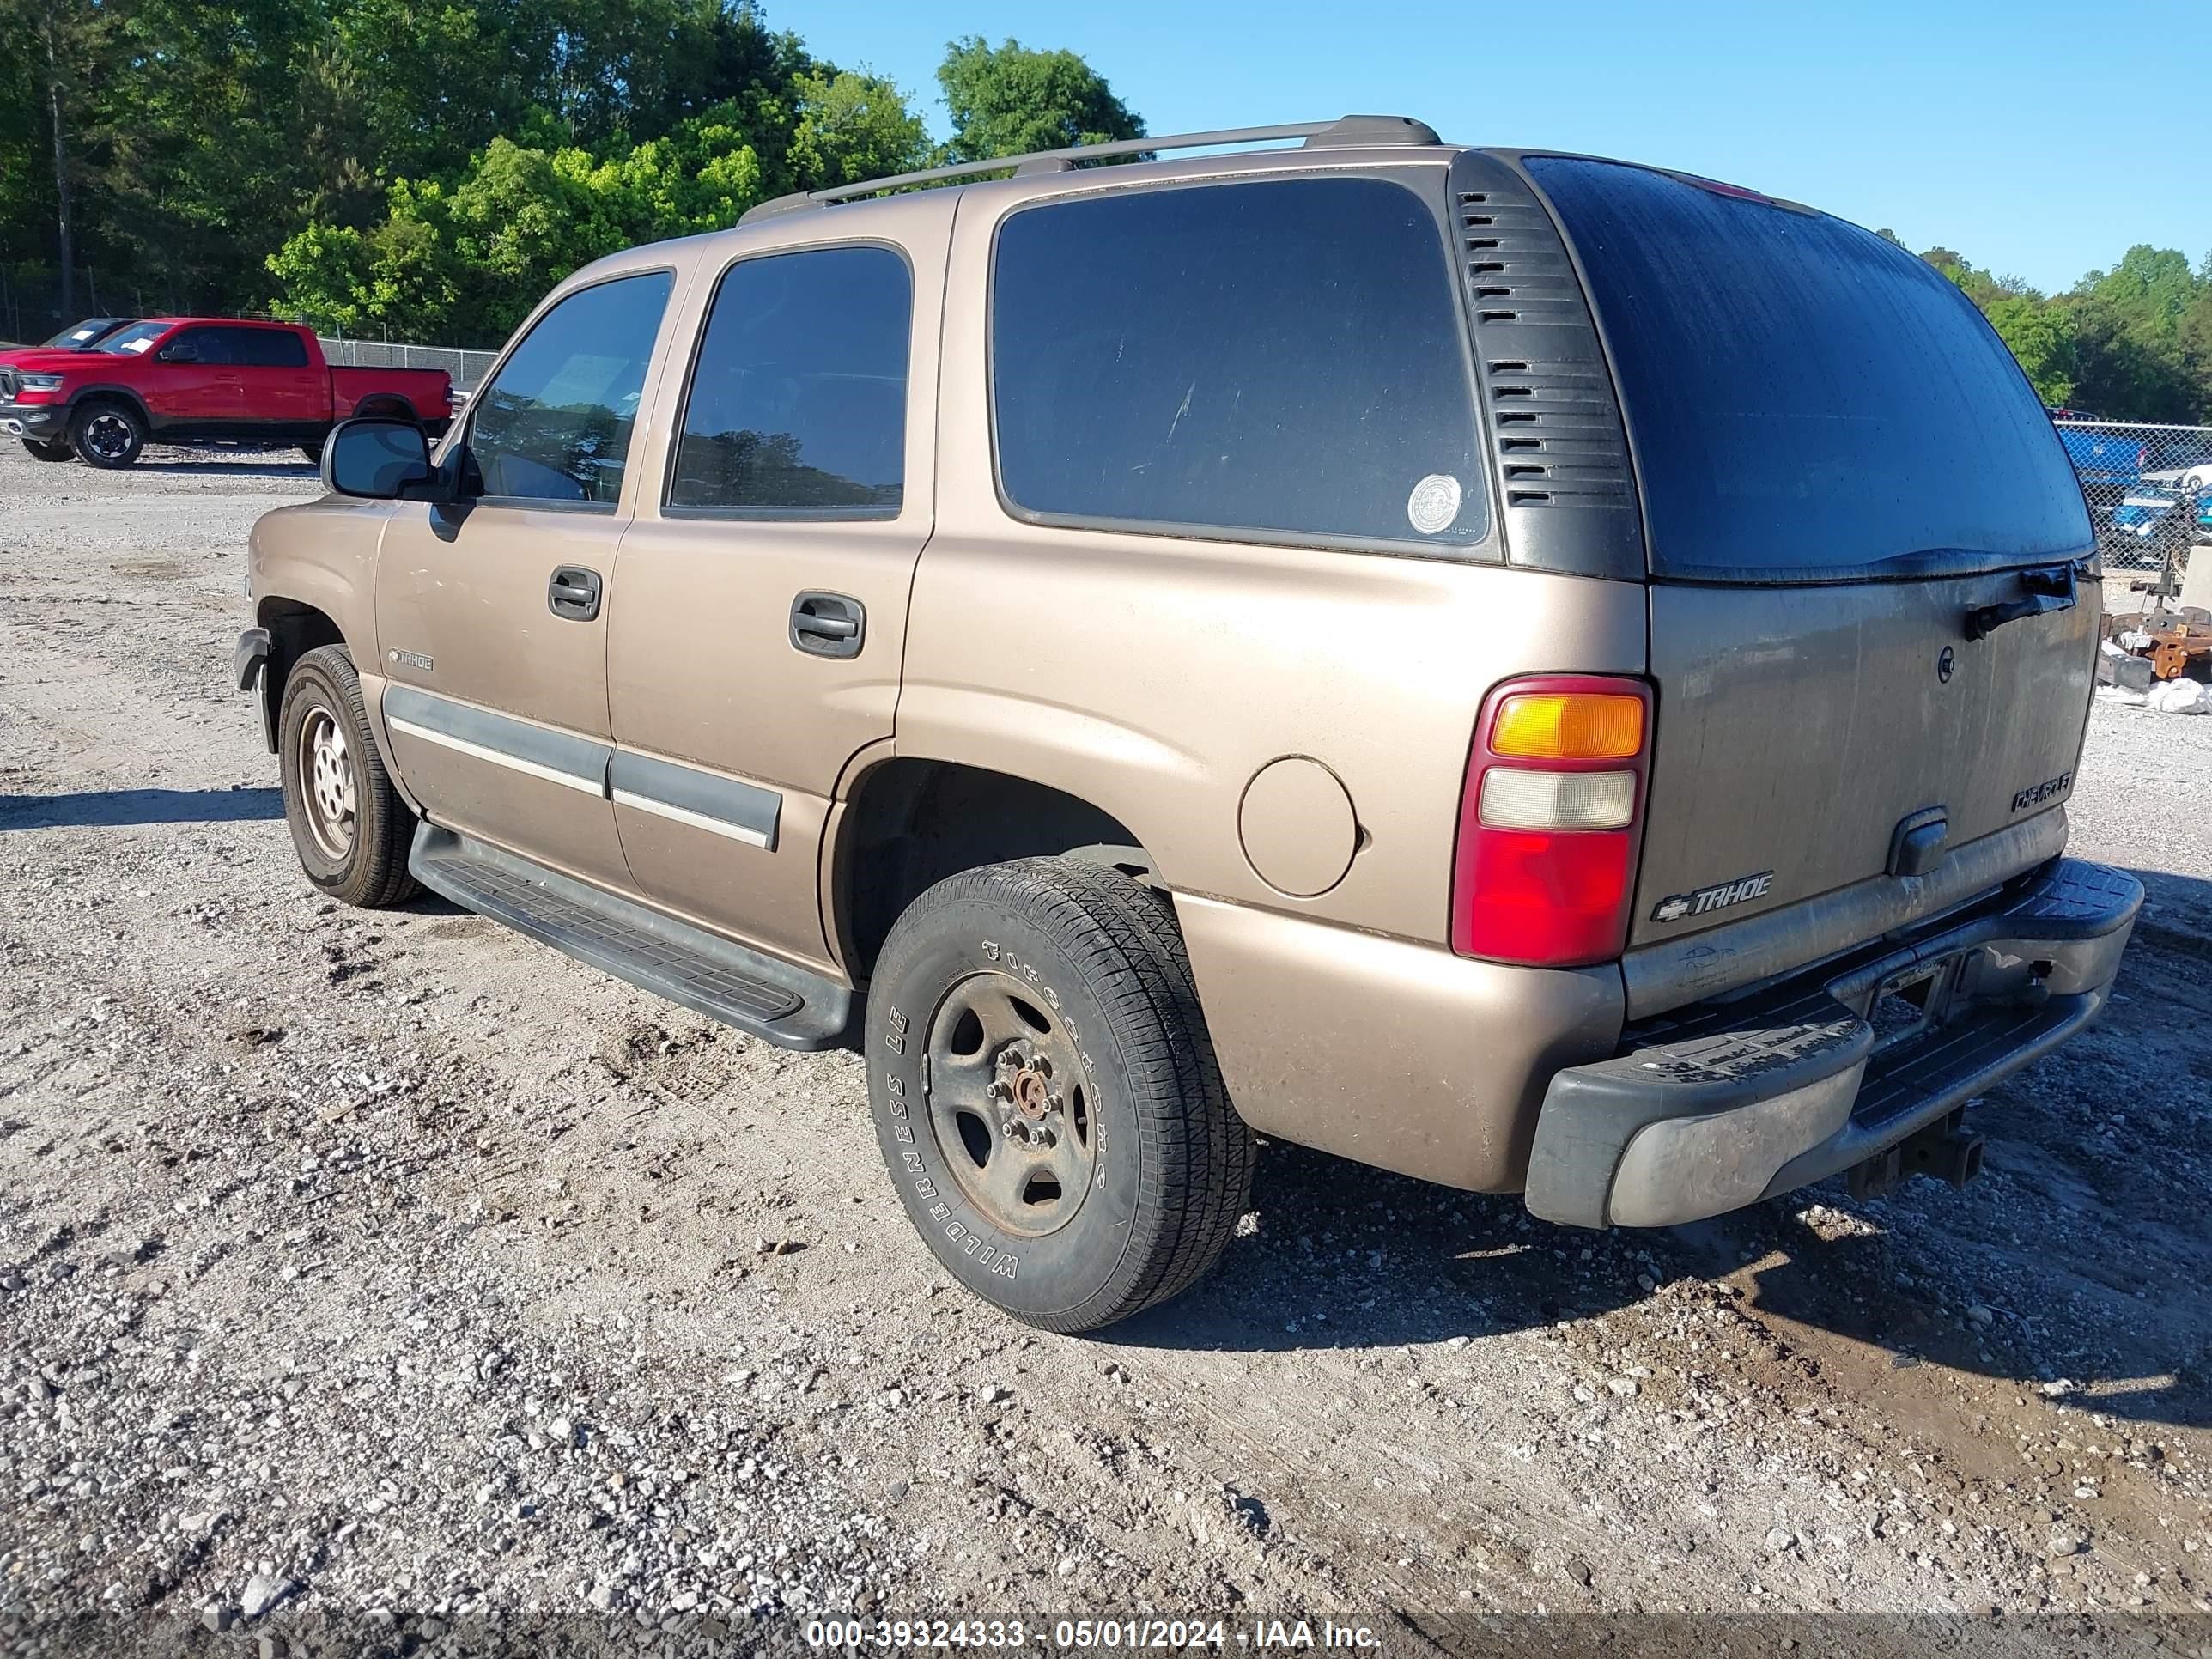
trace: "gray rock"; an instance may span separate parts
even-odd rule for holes
[[[250,1620],[258,1618],[291,1593],[295,1588],[292,1582],[278,1574],[257,1572],[249,1580],[241,1595],[240,1608],[244,1617]]]
[[[1788,1550],[1797,1541],[1795,1534],[1784,1528],[1777,1527],[1769,1530],[1765,1537],[1764,1547],[1769,1553],[1779,1553]]]

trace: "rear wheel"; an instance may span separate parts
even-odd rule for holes
[[[1112,869],[1068,859],[1038,859],[984,867],[950,878],[917,898],[891,931],[872,979],[866,1048],[878,1139],[907,1212],[943,1266],[966,1287],[1027,1323],[1065,1334],[1098,1328],[1182,1293],[1215,1264],[1249,1198],[1254,1142],[1226,1099],[1172,911],[1164,897]]]
[[[317,888],[350,905],[381,908],[403,902],[419,890],[407,868],[407,854],[416,820],[390,781],[369,728],[357,676],[343,647],[325,645],[300,657],[286,682],[278,723],[281,781],[288,823],[302,868]]]
[[[94,467],[108,470],[125,468],[135,463],[143,451],[147,432],[142,420],[130,405],[108,399],[87,403],[76,411],[70,424],[69,445],[78,457]]]
[[[36,460],[52,463],[65,462],[75,459],[74,452],[66,441],[44,441],[27,438],[22,441],[24,449]]]

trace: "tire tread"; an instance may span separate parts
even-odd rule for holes
[[[1254,1139],[1228,1098],[1202,1013],[1186,949],[1168,896],[1110,866],[1065,857],[1026,859],[965,872],[941,882],[918,898],[901,920],[884,955],[893,957],[897,933],[924,927],[941,908],[978,899],[1018,912],[1066,952],[1103,1006],[1139,1125],[1134,1139],[1139,1161],[1137,1212],[1122,1261],[1103,1287],[1085,1302],[1053,1314],[1017,1313],[1038,1328],[1069,1334],[1110,1324],[1182,1294],[1217,1263],[1248,1206],[1255,1153]]]
[[[349,739],[362,757],[356,860],[343,882],[333,885],[316,883],[343,901],[368,909],[391,908],[413,898],[422,890],[407,866],[416,820],[390,780],[371,730],[357,672],[343,645],[325,645],[304,653],[293,665],[286,684],[278,730],[284,734],[280,766],[284,774],[288,811],[298,810],[293,800],[290,714],[294,699],[307,685],[319,680],[334,692],[349,728]]]

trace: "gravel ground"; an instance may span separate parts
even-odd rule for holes
[[[1981,1103],[1989,1173],[1963,1194],[1926,1182],[1862,1204],[1832,1188],[1667,1234],[1579,1235],[1531,1222],[1516,1201],[1460,1195],[1283,1146],[1264,1152],[1255,1205],[1218,1274],[1191,1297],[1093,1340],[1029,1334],[956,1291],[911,1235],[878,1163],[857,1057],[787,1055],[434,902],[374,916],[322,902],[298,875],[251,703],[226,684],[246,528],[261,510],[315,489],[296,459],[159,453],[126,476],[38,465],[0,444],[0,1645],[252,1654],[456,1648],[489,1629],[534,1645],[727,1638],[741,1650],[790,1639],[806,1617],[1184,1616],[1355,1624],[1416,1652],[1518,1613],[1935,1613],[1962,1630],[2091,1628],[2016,1614],[2212,1613],[2212,1227],[2206,1212],[2212,1097],[2212,721],[2098,707],[2074,805],[2076,850],[2141,871],[2152,896],[2106,1021]]]

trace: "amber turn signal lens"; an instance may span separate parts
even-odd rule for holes
[[[1630,758],[1640,753],[1644,740],[1644,703],[1637,696],[1595,693],[1533,693],[1508,696],[1499,705],[1489,747],[1498,756],[1535,759],[1586,760]]]

